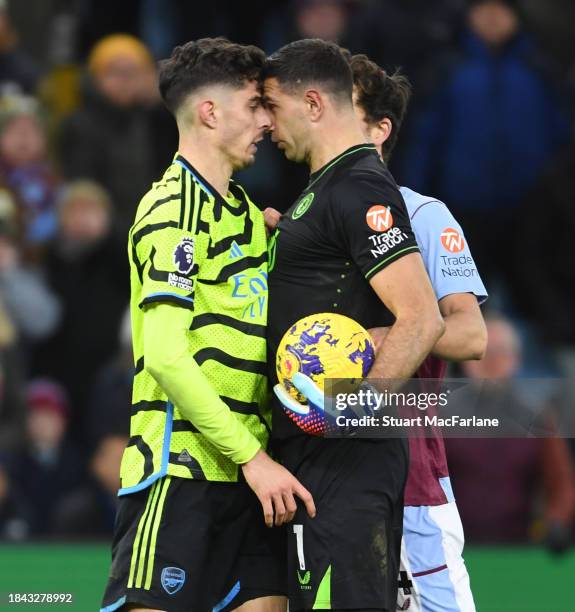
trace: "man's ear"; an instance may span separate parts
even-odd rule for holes
[[[322,115],[324,110],[325,104],[321,94],[317,90],[311,89],[304,92],[304,99],[306,104],[309,117],[313,121],[317,121]]]
[[[392,132],[392,124],[389,118],[385,118],[374,125],[370,127],[371,132],[370,134],[371,140],[376,146],[379,150],[381,148],[384,142],[388,140]]]
[[[380,123],[380,127],[384,133],[384,137],[382,143],[388,140],[388,139],[391,135],[393,128],[391,120],[388,118],[384,118]]]
[[[207,127],[213,129],[215,128],[217,123],[217,119],[215,111],[215,105],[214,101],[210,100],[204,100],[199,103],[197,108],[200,121]]]

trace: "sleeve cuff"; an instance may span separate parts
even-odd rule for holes
[[[416,244],[411,246],[407,247],[400,250],[381,261],[380,261],[373,267],[365,273],[365,279],[370,280],[376,274],[383,269],[393,261],[403,256],[413,252],[419,252],[419,248]]]
[[[188,309],[193,310],[194,306],[194,302],[193,298],[171,293],[155,293],[147,296],[140,302],[139,307],[142,308],[147,305],[153,303],[172,303]]]
[[[235,463],[239,465],[245,464],[255,457],[258,451],[262,448],[260,443],[254,436],[250,434],[250,440],[248,444],[246,444],[245,448],[235,452],[230,458]]]

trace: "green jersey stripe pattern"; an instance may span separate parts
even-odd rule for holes
[[[267,276],[267,241],[262,212],[250,201],[241,187],[231,182],[229,195],[223,199],[185,159],[178,155],[159,182],[154,184],[141,201],[129,236],[128,253],[131,271],[131,312],[135,365],[131,419],[131,436],[122,461],[120,495],[141,490],[151,485],[164,475],[227,482],[237,482],[238,466],[218,452],[183,415],[144,367],[143,321],[145,308],[154,303],[171,303],[191,310],[193,315],[187,338],[190,351],[222,400],[265,448],[269,434],[269,412],[266,370]]]

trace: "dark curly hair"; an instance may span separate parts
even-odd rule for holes
[[[345,50],[340,47],[335,43],[318,39],[303,39],[289,43],[271,55],[266,62],[262,78],[276,78],[281,85],[292,91],[300,87],[315,84],[323,86],[328,93],[350,102],[353,88],[351,72]]]
[[[359,54],[351,57],[350,64],[353,76],[353,81],[357,91],[357,102],[364,111],[368,123],[375,124],[386,118],[390,120],[392,125],[391,135],[382,145],[382,153],[384,158],[387,162],[397,141],[399,133],[411,95],[412,88],[408,78],[398,70],[392,75],[388,74],[374,62],[365,55]]]
[[[265,53],[255,46],[235,44],[222,37],[216,38],[204,38],[175,47],[169,59],[160,62],[159,73],[159,87],[162,98],[168,109],[174,114],[188,95],[205,85],[222,84],[240,88],[248,81],[259,79],[265,60]]]

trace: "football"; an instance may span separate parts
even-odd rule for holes
[[[367,374],[375,358],[375,349],[370,335],[360,324],[348,317],[334,313],[322,313],[304,317],[291,326],[283,336],[276,354],[276,368],[278,380],[289,392],[292,397],[305,405],[306,400],[291,383],[291,379],[297,371],[309,376],[323,391],[325,379],[357,379],[358,384]]]

